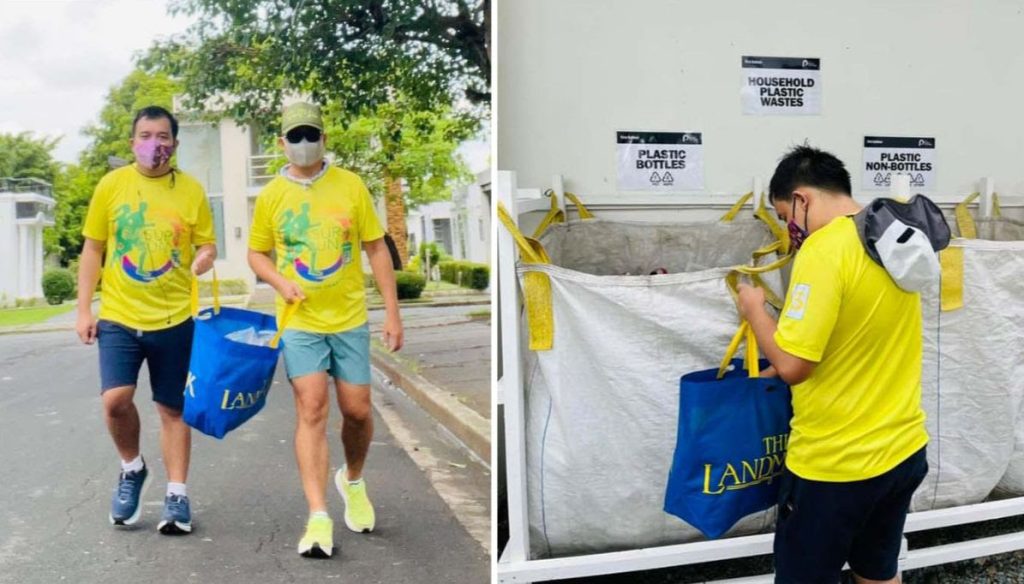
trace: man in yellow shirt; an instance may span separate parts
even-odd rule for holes
[[[176,147],[178,123],[168,110],[153,105],[139,111],[133,121],[131,142],[136,163],[108,172],[97,185],[82,229],[85,240],[79,267],[77,334],[86,345],[99,341],[102,398],[107,425],[123,463],[109,518],[114,525],[132,525],[140,518],[142,494],[152,477],[141,455],[139,441],[140,421],[133,399],[142,362],[148,363],[152,393],[161,421],[161,447],[168,480],[164,509],[158,528],[164,534],[191,533],[191,513],[186,487],[192,433],[181,417],[190,358],[193,325],[190,312],[190,279],[211,269],[217,253],[211,211],[202,186],[194,179],[171,166],[170,161]],[[91,305],[105,255],[99,321],[94,318]]]
[[[784,308],[777,324],[766,310],[763,289],[742,286],[739,308],[754,329],[758,342],[778,375],[792,386],[793,417],[784,474],[782,478],[774,548],[777,583],[838,583],[843,565],[848,562],[858,582],[898,582],[898,553],[911,497],[927,473],[925,416],[921,406],[922,330],[920,295],[901,290],[882,266],[872,260],[862,245],[852,218],[861,207],[851,197],[850,176],[840,160],[828,153],[803,145],[794,149],[781,160],[770,183],[770,198],[781,219],[787,221],[796,255]]]
[[[283,353],[287,374],[293,386],[297,413],[295,447],[297,460],[310,515],[297,551],[304,557],[327,558],[333,554],[333,524],[327,512],[326,490],[329,462],[326,432],[329,405],[328,378],[333,378],[343,422],[341,437],[347,463],[336,472],[334,482],[345,503],[345,526],[356,532],[372,532],[376,517],[367,495],[362,470],[373,432],[370,393],[370,342],[360,250],[365,249],[385,305],[384,342],[393,352],[401,348],[403,339],[392,260],[368,190],[358,175],[331,165],[324,160],[325,135],[319,106],[298,102],[284,109],[280,142],[290,163],[258,194],[249,241],[249,263],[256,274],[279,292],[277,306],[279,315],[288,303],[301,302],[283,337]],[[269,254],[276,251],[276,264]]]

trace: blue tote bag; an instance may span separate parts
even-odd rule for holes
[[[792,411],[789,387],[781,379],[760,377],[760,371],[769,365],[768,360],[759,360],[756,340],[748,323],[744,321],[734,337],[719,368],[690,373],[681,377],[677,442],[666,489],[664,511],[682,519],[712,539],[720,537],[744,516],[773,507],[776,502],[779,479],[783,469]],[[746,341],[745,359],[732,359],[744,337]]]
[[[253,311],[220,306],[217,281],[214,274],[214,307],[200,310],[198,306],[198,280],[192,279],[192,310],[195,323],[188,381],[186,386],[183,419],[190,426],[206,434],[219,439],[257,414],[263,407],[273,380],[278,360],[280,338],[285,326],[298,307],[298,303],[288,305],[279,328],[273,316]],[[277,330],[269,346],[249,344],[227,338],[230,334],[252,328],[258,331]]]

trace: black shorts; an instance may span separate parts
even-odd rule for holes
[[[190,318],[182,323],[166,329],[151,331],[138,331],[113,322],[102,320],[97,323],[97,335],[99,348],[101,392],[114,388],[137,385],[139,372],[144,360],[148,365],[151,389],[154,401],[175,410],[181,411],[184,403],[184,392],[188,375],[194,324]]]
[[[775,582],[789,584],[833,584],[838,582],[845,562],[860,577],[875,580],[887,580],[896,576],[904,526],[912,495],[922,482],[928,470],[926,449],[922,448],[891,470],[879,476],[867,480],[843,483],[814,481],[801,478],[786,469],[781,479],[777,523],[774,544]]]

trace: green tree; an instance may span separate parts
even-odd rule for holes
[[[53,150],[59,142],[60,138],[36,138],[29,132],[14,134],[0,134],[0,177],[21,178],[37,178],[52,183],[60,170],[60,166],[53,158]]]
[[[66,265],[79,255],[83,242],[81,232],[88,206],[97,183],[110,169],[111,157],[130,161],[133,157],[130,146],[131,126],[136,112],[144,106],[157,105],[171,109],[174,95],[180,91],[180,85],[162,73],[151,74],[136,69],[109,91],[97,121],[83,129],[82,133],[92,139],[80,155],[78,164],[69,165],[55,177],[55,226],[44,231],[44,240],[48,253],[59,253],[62,264]]]
[[[109,170],[109,160],[112,156],[130,161],[133,157],[130,146],[131,128],[132,122],[137,111],[145,106],[156,105],[173,111],[173,97],[181,91],[181,85],[162,72],[149,73],[137,68],[109,91],[97,122],[83,129],[82,133],[93,140],[80,156],[80,163],[83,169],[93,173],[98,172],[100,177]]]
[[[470,116],[455,114],[450,107],[440,107],[429,111],[409,109],[401,99],[381,105],[371,114],[358,117],[348,124],[343,124],[343,107],[334,102],[326,107],[328,147],[336,156],[336,161],[342,166],[353,170],[366,178],[371,192],[385,197],[388,231],[394,239],[404,263],[409,259],[406,223],[406,208],[450,199],[452,189],[473,179],[469,169],[456,151],[460,143],[472,136],[478,127],[477,121]]]
[[[155,45],[143,61],[148,67],[169,72],[189,87],[190,107],[197,110],[212,105],[226,108],[236,118],[248,115],[257,119],[274,114],[284,91],[294,90],[311,95],[318,102],[335,101],[353,117],[392,100],[394,90],[406,95],[418,109],[429,109],[437,103],[450,103],[454,95],[464,96],[471,104],[490,105],[490,0],[256,0],[248,2],[233,0],[178,0],[171,6],[171,13],[184,13],[198,18],[187,34]]]

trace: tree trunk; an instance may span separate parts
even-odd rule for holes
[[[406,214],[401,179],[390,176],[385,176],[387,226],[387,230],[394,240],[404,266],[409,261],[409,253],[407,241]]]

